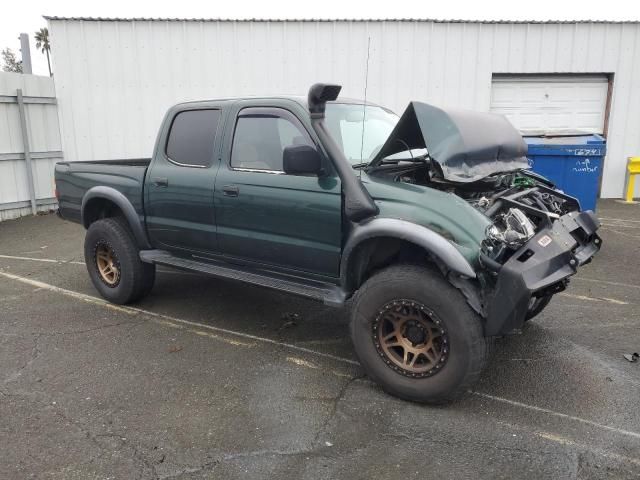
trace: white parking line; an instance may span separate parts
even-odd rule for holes
[[[76,261],[68,261],[56,259],[44,258],[37,258],[20,256],[4,255],[0,255],[0,258],[3,258],[13,260],[19,260],[40,262],[53,263],[84,265],[86,264],[84,262]],[[572,281],[581,281],[605,284],[610,285],[627,287],[640,289],[640,285],[618,282],[606,281],[598,279],[587,278],[578,276],[572,277]],[[168,270],[162,269],[161,272],[166,273],[186,275],[194,275],[201,276],[201,274],[175,270]]]
[[[640,465],[640,459],[609,452],[583,443],[577,442],[559,435],[547,432],[536,432],[536,435],[542,438],[562,445],[592,452],[598,455],[620,462],[629,462],[636,465]]]
[[[13,260],[18,260],[40,262],[48,263],[69,264],[80,265],[84,266],[86,262],[76,261],[70,261],[57,259],[41,258],[26,257],[20,256],[4,255],[0,255],[0,258],[8,259]],[[190,272],[183,271],[162,269],[158,269],[159,272],[171,274],[201,276],[201,274]]]
[[[158,313],[135,307],[128,306],[114,305],[102,299],[89,295],[59,287],[36,280],[1,271],[0,276],[13,280],[41,289],[51,291],[91,303],[131,314],[141,314],[149,316],[156,323],[174,328],[193,327],[200,329],[204,329],[223,334],[230,335],[263,343],[270,344],[351,365],[359,366],[359,362],[346,358],[271,339],[223,328],[182,319],[167,315]],[[476,391],[470,391],[473,395],[519,408],[573,421],[640,440],[640,433],[626,430],[598,423],[587,419],[508,399]],[[220,338],[228,343],[233,343],[228,339]],[[288,361],[298,364],[298,362],[288,359]],[[239,341],[234,343],[242,345]],[[196,334],[196,330],[191,330]]]
[[[84,265],[84,262],[70,261],[61,260],[44,258],[36,258],[19,256],[5,255],[0,255],[0,258],[15,260],[34,261],[48,263],[63,263],[80,264]]]
[[[618,218],[604,217],[600,217],[598,218],[602,221],[606,221],[623,222],[623,223],[627,222],[636,223],[640,223],[640,220],[622,219]]]
[[[615,231],[614,228],[628,229],[640,229],[640,224],[636,224],[616,223],[602,223],[601,226],[604,229],[610,229],[614,231]]]
[[[37,288],[52,291],[91,303],[114,309],[131,314],[143,314],[152,317],[153,322],[162,324],[173,323],[178,326],[183,325],[194,327],[207,329],[211,331],[275,345],[321,357],[353,365],[360,365],[356,361],[327,353],[317,351],[284,342],[280,342],[275,340],[232,330],[182,319],[171,316],[150,311],[135,307],[112,304],[102,299],[89,295],[69,290],[39,281],[6,272],[0,271],[0,276],[27,284]]]
[[[477,396],[513,406],[550,415],[556,417],[574,421],[623,435],[638,439],[640,439],[640,433],[621,429],[605,425],[575,416],[562,413],[512,400],[507,399],[476,391],[472,391],[472,393]]]
[[[604,280],[588,278],[579,276],[574,276],[576,277],[572,277],[571,281],[580,281],[596,283],[610,285],[615,286],[619,286],[631,288],[635,288],[640,289],[640,285],[626,283],[620,282],[604,281]]]
[[[560,296],[582,300],[593,301],[598,302],[602,302],[602,301],[619,305],[627,305],[630,303],[623,301],[606,297],[594,297],[567,293],[563,293],[559,293],[559,297]]]

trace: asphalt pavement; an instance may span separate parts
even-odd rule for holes
[[[219,478],[346,479],[609,478],[640,479],[640,362],[630,364],[622,354],[640,351],[640,263],[637,258],[640,235],[640,206],[601,201],[597,213],[602,219],[603,250],[522,334],[501,339],[481,380],[461,401],[445,407],[424,406],[392,398],[365,377],[353,353],[348,334],[347,312],[273,291],[189,273],[160,269],[152,294],[133,306],[112,306],[99,298],[87,275],[82,256],[83,228],[49,215],[0,222],[0,478],[87,479]]]

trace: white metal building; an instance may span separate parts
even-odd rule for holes
[[[608,147],[601,188],[602,197],[621,197],[624,185],[626,157],[640,154],[640,23],[574,22],[473,22],[418,20],[359,21],[285,21],[181,20],[64,18],[50,17],[49,22],[64,155],[69,160],[150,156],[156,132],[166,108],[179,101],[230,96],[287,93],[305,94],[311,84],[318,81],[342,83],[344,96],[363,98],[364,91],[368,38],[370,42],[368,99],[402,112],[409,100],[420,100],[439,105],[505,113],[523,132],[556,133],[583,131],[607,135]]]

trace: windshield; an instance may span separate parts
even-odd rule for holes
[[[366,106],[355,104],[326,103],[325,122],[332,137],[352,165],[367,163],[372,160],[380,150],[399,119],[397,115],[379,106]]]

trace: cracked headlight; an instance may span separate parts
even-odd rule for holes
[[[522,210],[515,208],[511,208],[505,213],[496,217],[493,224],[488,227],[486,233],[488,239],[494,244],[503,244],[512,249],[516,249],[520,247],[530,239],[535,233],[535,226]]]

